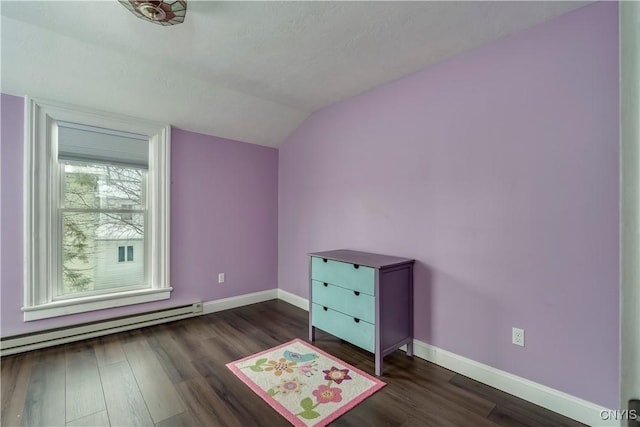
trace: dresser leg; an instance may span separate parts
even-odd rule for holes
[[[379,352],[376,352],[375,357],[375,372],[376,376],[381,376],[382,374],[382,358]]]
[[[309,341],[314,342],[315,340],[315,327],[311,326],[311,323],[309,326]]]
[[[408,343],[407,344],[407,348],[406,355],[409,356],[413,356],[414,354],[414,349],[413,340],[412,340]]]

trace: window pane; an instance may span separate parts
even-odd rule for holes
[[[71,162],[64,162],[64,198],[63,202],[65,208],[89,209],[128,209],[139,210],[144,208],[143,192],[144,176],[147,172],[144,170],[104,164],[91,164]],[[126,214],[122,217],[131,217]]]
[[[63,212],[63,240],[62,285],[58,295],[69,296],[84,292],[92,292],[132,286],[145,286],[144,243],[144,214],[133,214],[131,221],[122,221],[119,214]],[[137,261],[133,260],[134,247],[138,254]],[[125,260],[125,247],[127,247],[126,253],[128,262],[120,262]],[[113,257],[116,252],[118,257]]]

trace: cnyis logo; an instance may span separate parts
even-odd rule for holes
[[[609,420],[640,420],[640,414],[638,414],[637,410],[633,409],[634,410],[601,410],[600,415],[601,419],[606,421]]]

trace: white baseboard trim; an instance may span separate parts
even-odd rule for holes
[[[610,420],[606,421],[602,419],[603,410],[606,415],[615,412],[593,403],[554,389],[478,362],[414,339],[414,355],[423,359],[530,402],[593,427],[621,427],[621,421]],[[277,289],[278,298],[302,309],[308,310],[308,300],[286,291]]]
[[[416,356],[495,388],[518,397],[555,412],[594,427],[620,426],[620,421],[604,421],[601,415],[603,410],[609,415],[609,410],[593,403],[543,385],[475,361],[414,339],[414,352]]]
[[[208,314],[248,305],[278,298],[278,294],[277,289],[273,289],[247,294],[227,298],[205,302],[203,304],[203,314]]]
[[[277,295],[278,299],[282,300],[297,307],[307,311],[309,310],[309,304],[308,299],[299,296],[289,292],[281,289],[277,289]]]

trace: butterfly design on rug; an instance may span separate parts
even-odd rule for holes
[[[319,357],[317,354],[313,353],[302,354],[298,353],[287,350],[284,353],[285,360],[286,359],[290,361],[302,362],[306,362],[314,360],[318,358]]]

